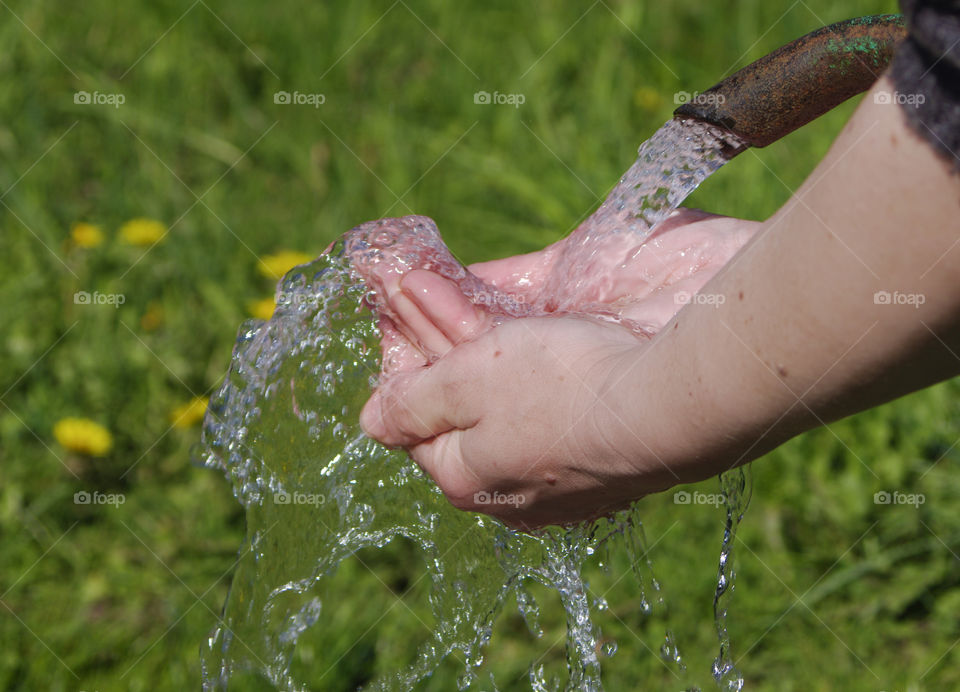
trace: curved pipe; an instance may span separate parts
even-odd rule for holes
[[[764,147],[823,114],[849,98],[870,88],[891,61],[897,42],[907,35],[901,15],[878,15],[851,19],[821,28],[778,49],[730,76],[675,110],[674,117],[699,119],[728,130],[751,146]]]

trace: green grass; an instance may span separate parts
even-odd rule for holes
[[[170,409],[218,385],[248,302],[271,294],[271,284],[256,272],[257,257],[285,248],[317,253],[339,234],[366,219],[414,212],[431,215],[460,259],[475,261],[536,249],[570,231],[631,163],[636,146],[670,116],[674,91],[704,89],[731,70],[826,22],[897,9],[893,1],[813,0],[794,5],[758,2],[439,2],[104,2],[73,4],[12,0],[0,9],[0,161],[0,555],[0,689],[195,689],[200,681],[198,647],[217,619],[243,532],[243,517],[223,478],[189,463],[198,430],[170,429]],[[762,689],[955,689],[960,683],[959,515],[956,510],[960,391],[953,381],[804,436],[754,465],[755,493],[738,542],[739,577],[731,615],[733,652],[751,687]],[[706,687],[715,648],[711,604],[723,514],[712,508],[675,506],[669,495],[645,499],[653,566],[664,586],[672,626],[694,677]],[[301,653],[301,662],[346,653],[318,687],[341,690],[408,656],[416,620],[387,619],[354,646],[347,632],[362,631],[394,598],[362,568],[350,564],[331,586],[323,646]],[[693,205],[758,220],[772,213],[813,168],[854,107],[847,104],[774,146],[741,156],[696,192]],[[624,630],[615,663],[610,689],[676,687],[663,666]],[[79,415],[98,420],[114,434],[114,448],[105,459],[89,459],[60,449],[51,432],[57,419]],[[127,247],[114,238],[117,227],[137,215],[161,219],[172,231],[153,249]],[[663,622],[644,623],[634,594],[623,583],[607,597],[620,617],[656,651]],[[526,652],[518,634],[490,652],[498,667],[523,675]],[[81,250],[66,243],[76,221],[99,223],[108,235],[103,247]],[[374,569],[405,583],[420,574],[398,547],[382,556]],[[873,504],[874,492],[894,489],[925,494],[921,508]],[[474,105],[473,94],[479,90],[525,94],[521,108]],[[73,504],[73,493],[83,490],[124,493],[120,508]],[[274,104],[278,90],[325,94],[320,108]],[[124,294],[121,307],[75,305],[78,290]],[[124,94],[122,107],[74,104],[76,91]],[[162,325],[148,331],[141,320],[150,307],[164,313]]]

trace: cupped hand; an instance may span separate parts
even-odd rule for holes
[[[504,292],[517,294],[550,310],[620,316],[652,333],[658,332],[754,234],[761,224],[691,209],[679,209],[658,226],[650,237],[641,242],[630,232],[602,233],[596,238],[583,238],[593,232],[586,224],[569,236],[539,252],[471,265],[470,271]]]
[[[582,520],[618,509],[651,489],[651,476],[665,488],[669,471],[654,459],[637,458],[636,445],[604,400],[605,389],[640,352],[644,346],[625,328],[581,315],[514,319],[459,345],[431,366],[393,375],[376,392],[364,409],[360,420],[367,434],[388,445],[405,447],[457,508],[491,514],[511,526],[527,529]],[[450,331],[447,338],[456,341],[459,334]]]
[[[489,513],[512,525],[528,529],[552,523],[568,523],[608,513],[649,492],[665,489],[681,480],[631,429],[631,412],[616,412],[607,399],[619,376],[644,349],[644,336],[653,336],[752,236],[760,224],[691,210],[679,210],[642,245],[628,233],[604,235],[602,244],[583,256],[579,231],[539,252],[472,265],[467,269],[505,296],[544,309],[587,314],[512,319],[491,330],[503,317],[467,300],[456,284],[429,271],[415,270],[383,283],[392,318],[381,317],[384,354],[391,359],[393,372],[366,405],[360,420],[368,434],[386,444],[406,447],[457,507]],[[607,323],[586,315],[615,316],[621,324]]]
[[[650,238],[639,244],[631,233],[607,234],[587,258],[582,255],[584,228],[540,251],[471,265],[466,269],[504,296],[548,311],[579,312],[618,317],[637,330],[653,335],[752,237],[760,223],[709,214],[700,210],[680,209],[658,226]],[[443,334],[458,325],[471,324],[462,340],[490,328],[496,320],[491,312],[464,299],[463,293],[451,283],[427,271],[416,270],[403,275],[376,267],[372,270],[386,297],[390,315],[382,313],[379,320],[386,373],[418,368],[448,351],[456,343]]]

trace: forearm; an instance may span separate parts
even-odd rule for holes
[[[687,305],[650,345],[611,394],[622,410],[638,412],[635,430],[615,432],[655,455],[684,480],[701,478],[756,457],[802,431],[876,405],[959,373],[960,363],[960,181],[949,173],[949,165],[905,126],[899,106],[877,104],[869,93],[831,150],[801,188],[741,252],[701,292],[725,296],[722,303]],[[880,295],[913,296],[904,304],[887,304],[874,299]],[[874,89],[894,90],[884,79]]]

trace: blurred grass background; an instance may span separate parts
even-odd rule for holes
[[[258,272],[258,259],[287,249],[316,255],[336,236],[364,220],[413,212],[433,216],[456,255],[467,263],[536,249],[568,233],[596,205],[634,158],[635,147],[671,115],[675,91],[704,89],[731,71],[823,23],[897,9],[887,0],[721,1],[483,2],[402,1],[229,3],[218,0],[63,3],[9,0],[0,10],[0,315],[0,687],[7,689],[187,689],[199,685],[198,648],[217,619],[243,532],[243,517],[223,478],[189,463],[199,429],[176,409],[216,387],[225,373],[236,329],[252,302],[272,295],[272,282]],[[960,515],[957,511],[958,386],[951,382],[803,436],[754,465],[755,495],[737,543],[739,576],[730,621],[734,656],[753,689],[952,690],[960,686]],[[364,559],[395,593],[356,564],[338,574],[316,643],[303,646],[297,665],[313,667],[316,689],[349,689],[397,661],[407,660],[423,627],[403,609],[366,632],[398,594],[429,623],[412,557],[400,545]],[[670,611],[667,618],[695,681],[706,688],[716,647],[711,606],[724,512],[712,507],[675,505],[669,494],[645,499],[650,554]],[[853,101],[771,147],[743,155],[705,184],[689,203],[715,212],[760,219],[774,212],[812,169],[852,111]],[[609,689],[679,687],[657,656],[664,623],[646,621],[625,579],[606,596],[624,626]],[[58,419],[88,417],[110,431],[113,447],[101,458],[66,449],[52,434]],[[509,618],[488,652],[492,667],[513,673],[521,690],[529,651]],[[116,230],[137,216],[156,219],[169,231],[155,245],[125,243]],[[474,104],[477,90],[525,95],[521,107]],[[874,492],[923,493],[921,507],[874,504]],[[75,492],[123,493],[122,506],[75,504]],[[84,248],[70,234],[78,221],[98,225],[103,241]],[[124,295],[121,306],[75,304],[76,291]],[[276,104],[277,91],[325,95],[321,106]],[[123,95],[123,105],[75,103],[76,92]],[[429,689],[450,689],[451,679],[441,670]],[[544,660],[563,660],[556,644]],[[716,493],[715,480],[694,489]]]

